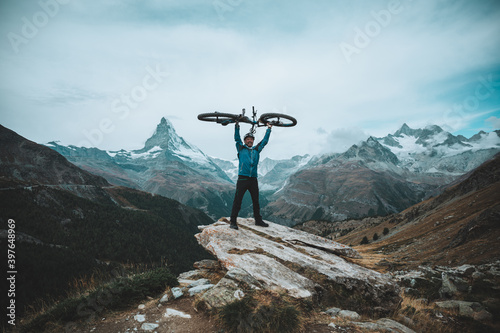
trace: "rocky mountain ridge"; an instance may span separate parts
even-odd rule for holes
[[[398,213],[383,217],[373,217],[354,221],[348,220],[331,223],[311,221],[296,226],[296,228],[333,239],[345,244],[360,244],[365,237],[368,248],[385,253],[386,266],[397,265],[413,268],[429,263],[439,265],[488,264],[500,259],[500,249],[494,245],[500,238],[500,229],[498,224],[500,211],[499,197],[500,189],[500,153],[472,171],[460,177],[439,195],[421,202]]]
[[[71,146],[64,146],[55,141],[45,144],[64,156],[71,162],[83,169],[103,177],[113,184],[130,187],[165,196],[202,210],[213,217],[224,215],[228,215],[234,195],[234,188],[237,177],[237,160],[229,161],[207,156],[200,149],[186,141],[177,134],[171,122],[167,118],[162,118],[155,131],[141,149],[129,151],[124,149],[113,151],[105,151],[95,148],[90,148]],[[266,190],[273,192],[284,185],[288,176],[306,165],[311,157],[307,156],[297,156],[289,160],[273,160],[266,158],[259,164],[260,187],[263,192],[264,202]],[[248,197],[244,198],[241,214],[251,213],[250,201]]]
[[[327,154],[319,156],[296,156],[287,160],[274,160],[267,158],[261,161],[259,167],[259,179],[262,213],[264,217],[285,225],[292,225],[309,220],[336,221],[369,216],[385,215],[401,211],[431,195],[439,194],[445,186],[491,157],[500,150],[500,132],[480,133],[468,139],[462,136],[454,136],[437,126],[428,126],[423,129],[413,129],[404,124],[398,131],[381,138],[371,137],[340,154]],[[170,122],[163,118],[154,133],[141,150],[129,151],[122,150],[105,152],[94,148],[65,147],[53,142],[48,145],[82,168],[107,179],[110,183],[127,186],[162,195],[203,210],[212,217],[228,215],[234,194],[234,183],[237,177],[237,160],[229,161],[207,156],[178,135]],[[245,198],[240,216],[252,215],[249,198]]]
[[[404,124],[398,131],[383,138],[371,137],[359,144],[351,146],[347,151],[341,154],[328,154],[311,160],[308,165],[291,176],[283,189],[269,198],[270,204],[263,209],[267,218],[288,225],[292,225],[309,220],[339,221],[343,220],[396,213],[419,202],[429,196],[438,194],[445,186],[464,174],[474,169],[500,151],[500,132],[480,133],[470,139],[456,137],[436,126],[429,126],[424,129],[414,130]]]
[[[103,178],[78,168],[53,150],[26,139],[20,136],[13,131],[0,125],[0,168],[0,173],[4,180],[9,179],[20,183],[33,184],[58,185],[63,184],[68,185],[109,186],[109,183]]]
[[[60,145],[56,142],[51,142],[46,145],[62,154],[71,162],[83,169],[106,178],[110,183],[138,189],[171,198],[180,202],[202,210],[211,215],[227,213],[227,206],[231,205],[234,194],[234,185],[228,176],[207,156],[200,149],[188,143],[177,134],[172,124],[166,118],[162,118],[152,136],[145,142],[144,147],[138,150],[131,150],[103,151],[96,148],[89,148]]]
[[[455,136],[436,125],[428,126],[423,129],[411,129],[406,123],[395,133],[382,138],[375,139],[389,149],[397,158],[401,167],[413,172],[418,173],[461,175],[472,170],[477,167],[491,156],[491,151],[498,151],[500,146],[500,131],[495,131],[488,133],[481,131],[468,139],[461,135]]]

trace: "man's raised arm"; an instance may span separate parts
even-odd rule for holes
[[[238,122],[236,122],[235,125],[234,139],[236,143],[236,146],[243,145],[243,143],[241,139],[240,131],[240,127]]]
[[[272,125],[268,124],[268,128],[267,129],[264,137],[261,142],[260,141],[256,148],[257,149],[260,151],[264,148],[267,143],[268,143],[271,132]]]

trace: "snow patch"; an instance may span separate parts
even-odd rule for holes
[[[495,148],[500,148],[500,137],[494,132],[482,134],[480,135],[480,139],[476,141],[468,141],[463,143],[465,144],[456,143],[450,146],[444,145],[443,144],[448,138],[449,133],[445,132],[441,132],[425,140],[426,146],[425,146],[417,142],[418,138],[413,136],[409,136],[405,134],[393,138],[401,147],[395,147],[384,144],[382,139],[379,141],[382,145],[391,150],[400,160],[409,162],[416,160],[413,156],[421,154],[426,155],[436,154],[441,157],[448,157],[458,155],[468,151],[474,152],[480,150]]]
[[[172,148],[172,153],[178,157],[185,161],[193,162],[198,164],[207,165],[211,165],[211,164],[207,156],[200,150],[196,147],[189,146],[189,145],[180,144]]]
[[[157,157],[162,153],[163,149],[159,146],[155,146],[143,153],[137,153],[131,152],[129,153],[129,157],[132,159],[146,158],[150,158],[153,159]]]

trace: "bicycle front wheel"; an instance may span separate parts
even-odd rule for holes
[[[214,112],[212,113],[206,113],[200,114],[198,115],[198,119],[204,121],[220,123],[226,125],[230,123],[236,122],[238,115],[225,113]]]
[[[291,127],[296,125],[297,124],[297,120],[293,117],[288,115],[277,113],[264,113],[266,114],[262,114],[258,121],[267,125],[269,123],[274,126],[283,127]]]

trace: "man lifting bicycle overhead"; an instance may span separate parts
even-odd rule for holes
[[[241,208],[242,200],[245,193],[248,190],[251,196],[255,221],[256,226],[268,227],[269,225],[263,221],[262,216],[260,215],[259,192],[257,177],[258,176],[257,169],[259,161],[260,153],[269,140],[272,124],[268,123],[266,132],[264,138],[254,147],[254,136],[252,132],[246,134],[242,143],[241,139],[239,122],[236,120],[234,137],[239,160],[237,185],[230,218],[230,227],[237,230],[238,229],[237,220],[237,216]]]
[[[260,214],[259,195],[257,176],[257,168],[261,151],[268,142],[270,135],[272,126],[287,127],[292,127],[297,124],[297,120],[293,117],[285,114],[277,113],[267,113],[263,114],[256,121],[256,109],[252,107],[253,114],[252,119],[245,116],[245,108],[240,115],[216,112],[199,114],[198,119],[204,121],[215,122],[225,126],[231,123],[235,123],[235,138],[239,161],[238,178],[236,189],[230,220],[230,227],[237,230],[237,216],[240,210],[243,197],[247,190],[251,193],[255,222],[256,225],[264,227],[270,226],[263,221]],[[262,127],[267,126],[268,128],[262,141],[255,146],[253,145],[254,139],[255,127]],[[244,136],[244,142],[241,141],[239,122],[247,123],[252,125],[250,132]]]

